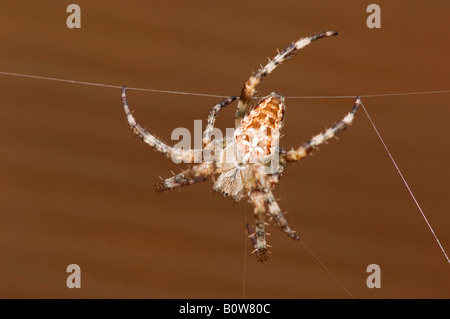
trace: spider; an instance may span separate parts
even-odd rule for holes
[[[318,134],[298,148],[286,151],[279,147],[280,133],[283,123],[285,107],[284,97],[276,93],[272,93],[258,102],[256,106],[250,108],[250,101],[254,95],[256,86],[280,64],[290,57],[298,50],[318,39],[337,35],[337,31],[327,31],[303,39],[291,44],[250,77],[244,85],[239,100],[235,95],[227,98],[210,109],[206,127],[203,133],[203,150],[185,150],[169,146],[148,132],[138,124],[129,109],[127,102],[126,87],[122,87],[122,101],[128,122],[133,132],[153,148],[178,162],[193,162],[200,157],[200,163],[180,173],[155,184],[156,191],[160,192],[204,181],[211,175],[219,175],[214,181],[214,190],[237,201],[246,196],[254,208],[254,227],[246,225],[254,249],[253,252],[259,261],[267,261],[269,252],[266,242],[265,220],[266,215],[285,233],[294,240],[300,239],[296,232],[290,228],[285,217],[275,199],[272,190],[279,181],[285,167],[288,163],[297,162],[320,145],[344,130],[352,123],[360,103],[358,96],[352,109],[344,118],[322,133]],[[220,110],[238,99],[234,135],[227,138],[212,138],[215,121]],[[206,151],[211,155],[206,158]]]

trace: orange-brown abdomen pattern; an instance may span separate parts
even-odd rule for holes
[[[271,154],[274,149],[278,150],[278,145],[280,137],[280,132],[283,122],[285,106],[284,105],[284,98],[276,93],[273,93],[262,100],[243,120],[237,129],[235,133],[237,151],[244,162],[255,161]]]

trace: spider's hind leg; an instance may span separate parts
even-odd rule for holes
[[[286,219],[284,215],[280,209],[278,204],[274,198],[272,193],[269,189],[268,191],[265,195],[265,199],[268,207],[269,212],[275,223],[280,229],[290,237],[295,240],[300,240],[300,238],[297,233],[290,228]]]
[[[265,175],[264,171],[265,167],[261,164],[253,165],[253,171],[259,188],[263,197],[265,204],[267,205],[270,216],[275,222],[276,225],[285,233],[290,237],[295,240],[300,240],[300,238],[295,231],[290,228],[286,219],[274,197],[272,192],[270,188],[271,183],[275,184],[278,183],[279,177],[277,174],[273,175]]]

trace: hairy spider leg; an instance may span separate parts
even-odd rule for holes
[[[248,111],[248,107],[250,100],[254,95],[256,86],[280,64],[292,56],[297,50],[301,49],[318,39],[337,35],[338,31],[327,31],[305,38],[303,38],[285,48],[284,50],[277,55],[267,64],[252,75],[244,85],[240,97],[235,117],[235,127],[237,128]]]
[[[334,137],[346,129],[352,122],[359,107],[360,103],[360,99],[358,96],[355,101],[354,105],[351,111],[340,121],[328,129],[323,132],[316,135],[297,149],[293,149],[283,154],[280,154],[280,162],[285,163],[294,162],[298,161],[307,155],[313,150],[323,143],[330,139]]]
[[[161,192],[173,189],[174,188],[190,185],[200,182],[205,181],[209,175],[213,174],[215,170],[215,165],[212,163],[204,162],[204,163],[197,165],[178,174],[164,180],[158,181],[155,185],[155,189],[157,192]]]
[[[127,117],[128,122],[132,131],[146,143],[152,147],[156,150],[164,154],[169,158],[171,158],[180,162],[193,162],[196,154],[195,150],[190,150],[176,149],[168,145],[148,132],[143,127],[138,124],[129,109],[127,101],[126,91],[126,87],[124,85],[122,88],[122,101],[125,113]]]
[[[213,131],[216,119],[221,109],[227,106],[231,103],[237,99],[237,97],[236,96],[232,96],[228,98],[223,100],[222,102],[217,104],[211,108],[208,115],[207,124],[205,130],[203,134],[203,147],[204,147],[210,143],[211,139],[212,131]]]

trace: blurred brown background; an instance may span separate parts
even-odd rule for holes
[[[159,176],[167,177],[183,168],[150,149],[129,131],[120,101],[120,89],[105,88],[0,75],[0,290],[1,298],[347,298],[351,297],[301,243],[290,240],[274,226],[269,227],[272,258],[265,264],[256,263],[245,235],[245,220],[252,221],[252,207],[244,200],[236,204],[213,192],[211,180],[165,194],[156,194],[152,186]],[[340,36],[315,42],[279,68],[257,88],[259,97],[275,91],[286,96],[317,95],[347,95],[444,90],[449,89],[449,1],[376,1],[381,7],[382,29],[367,29],[366,24],[368,1],[225,1],[221,2],[193,1],[75,1],[81,8],[81,29],[66,28],[68,1],[2,1],[0,5],[0,71],[4,71],[134,87],[228,95],[238,95],[245,80],[280,49],[298,38],[326,30],[339,30]],[[450,268],[365,115],[361,109],[351,129],[310,157],[288,168],[275,193],[291,225],[299,232],[306,245],[355,298],[450,298]],[[449,94],[368,98],[362,99],[444,247],[450,250]],[[193,128],[194,119],[204,119],[217,98],[129,91],[129,102],[139,123],[168,142],[175,127]],[[282,146],[297,146],[350,111],[354,99],[288,99]],[[82,289],[66,288],[66,267],[74,262],[82,268]],[[381,289],[366,288],[366,266],[377,263],[381,268]],[[233,125],[234,106],[221,112],[217,127],[224,129]]]

